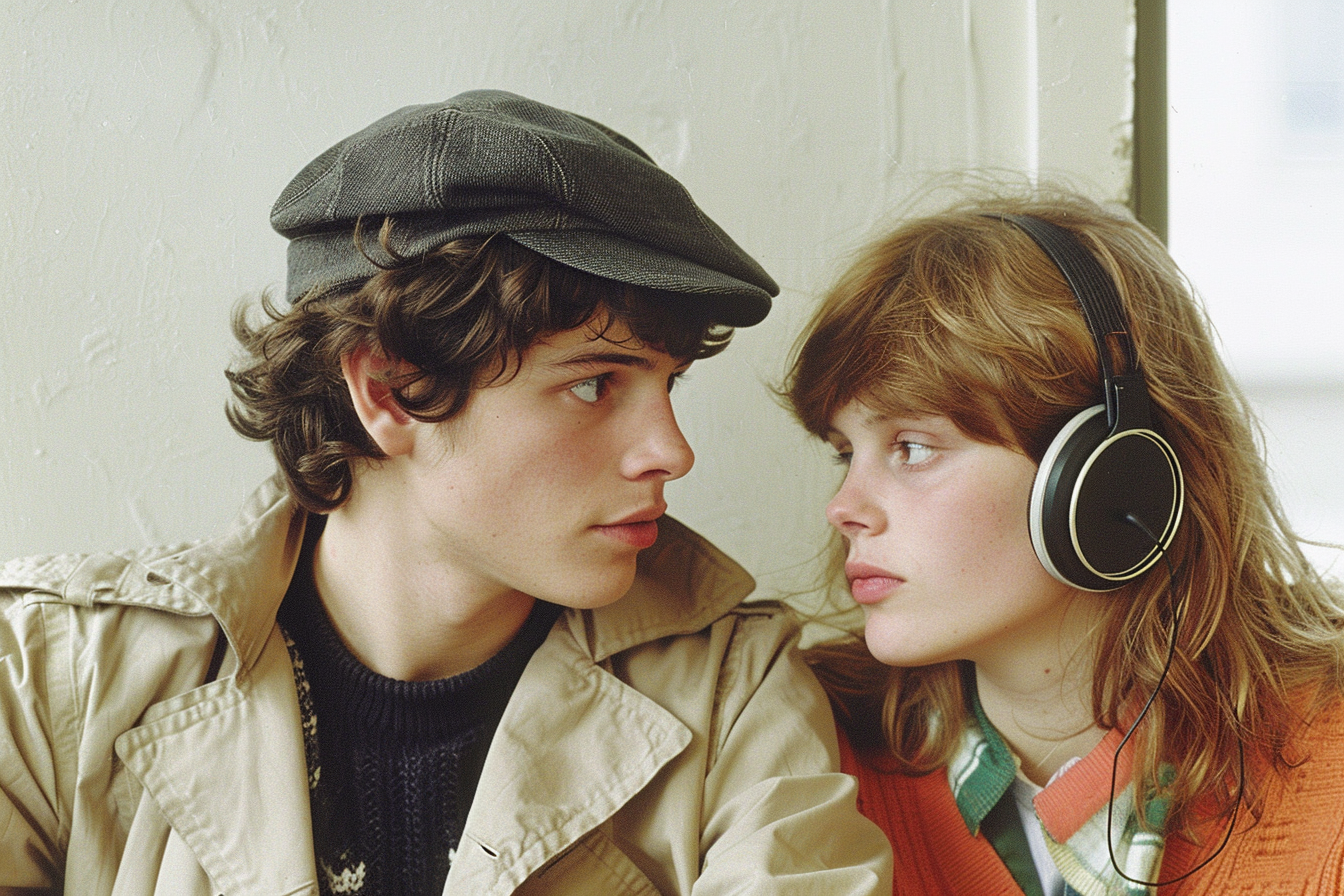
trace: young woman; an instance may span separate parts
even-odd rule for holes
[[[846,476],[826,512],[841,541],[836,566],[865,619],[862,637],[813,649],[812,660],[838,707],[846,767],[860,778],[861,808],[884,828],[894,848],[897,893],[1344,893],[1344,597],[1306,561],[1270,487],[1253,415],[1216,354],[1208,322],[1175,264],[1155,238],[1129,216],[1069,195],[979,201],[901,226],[865,250],[824,301],[801,336],[784,390],[805,428],[834,447]]]

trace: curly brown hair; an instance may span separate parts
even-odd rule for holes
[[[624,324],[634,340],[686,361],[707,358],[725,349],[734,331],[713,321],[712,313],[678,296],[592,276],[553,261],[503,236],[454,240],[417,259],[398,256],[390,246],[392,222],[386,221],[378,239],[392,262],[353,291],[315,288],[285,310],[264,294],[260,299],[263,320],[252,323],[249,302],[236,307],[231,324],[245,354],[226,373],[234,397],[225,411],[233,428],[248,439],[270,442],[291,494],[307,510],[326,514],[347,499],[353,482],[352,460],[384,456],[357,418],[342,375],[341,359],[359,347],[370,347],[397,363],[386,377],[395,398],[411,417],[428,422],[446,421],[463,410],[473,390],[506,380],[515,374],[526,350],[545,337],[600,320],[606,325],[599,339],[615,324]]]

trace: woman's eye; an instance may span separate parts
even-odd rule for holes
[[[847,451],[837,450],[832,460],[838,465],[847,467],[851,464],[852,456],[852,451]]]
[[[903,465],[917,465],[929,459],[933,453],[933,449],[926,445],[920,443],[908,441],[901,441],[896,444]]]
[[[569,391],[581,400],[588,403],[596,403],[606,392],[606,375],[599,375],[584,380],[572,386]]]

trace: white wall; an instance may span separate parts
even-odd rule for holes
[[[249,0],[8,0],[0,25],[0,159],[3,231],[0,235],[0,555],[125,547],[204,536],[223,524],[272,465],[266,448],[241,441],[224,422],[225,368],[233,351],[226,320],[235,301],[284,282],[284,243],[266,224],[270,204],[297,170],[327,146],[392,109],[483,86],[509,89],[597,118],[643,144],[784,287],[765,324],[741,332],[727,354],[697,366],[676,401],[699,464],[672,493],[673,513],[713,538],[757,574],[766,592],[798,586],[824,531],[820,515],[835,474],[820,450],[809,445],[767,393],[814,298],[856,246],[934,173],[973,166],[1066,175],[1104,198],[1128,193],[1131,37],[1131,0],[1094,0],[1083,14],[1065,0],[980,0],[976,2],[633,0],[327,2],[266,4]]]

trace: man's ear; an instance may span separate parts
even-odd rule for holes
[[[408,453],[412,448],[417,421],[400,406],[386,380],[387,375],[399,366],[380,352],[366,346],[360,346],[341,358],[342,371],[356,413],[365,429],[384,454],[393,457]]]

